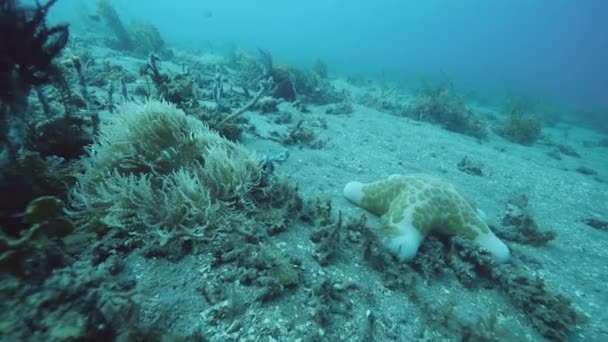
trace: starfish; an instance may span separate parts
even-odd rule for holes
[[[403,261],[409,261],[413,260],[420,245],[426,236],[432,232],[436,232],[452,236],[460,235],[473,240],[496,257],[497,261],[504,262],[509,261],[510,255],[508,247],[499,239],[495,235],[461,194],[447,181],[424,174],[414,174],[410,175],[393,175],[384,180],[366,184],[358,182],[351,182],[346,185],[343,192],[347,199],[377,215],[381,216],[382,228],[377,231],[385,246],[399,259]]]

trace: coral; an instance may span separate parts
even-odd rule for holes
[[[422,241],[431,231],[438,231],[448,235],[461,235],[475,241],[490,252],[501,262],[507,261],[510,256],[507,246],[496,237],[489,228],[478,216],[474,209],[470,205],[455,189],[452,185],[443,180],[422,174],[407,175],[392,175],[388,179],[367,184],[356,182],[349,182],[344,189],[344,196],[351,201],[377,215],[381,215],[383,227],[378,232],[387,248],[401,260],[411,261],[415,256]]]

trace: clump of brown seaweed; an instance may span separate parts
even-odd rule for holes
[[[525,313],[536,330],[548,339],[557,340],[564,340],[575,330],[578,323],[584,321],[584,317],[573,305],[570,299],[549,289],[542,279],[533,275],[518,261],[506,264],[498,264],[491,255],[481,249],[470,240],[460,237],[447,238],[442,236],[431,236],[425,240],[412,266],[396,261],[382,245],[373,231],[366,227],[365,220],[346,225],[341,224],[341,216],[336,222],[328,213],[328,206],[321,206],[319,217],[323,226],[331,228],[327,232],[331,232],[338,227],[344,227],[341,235],[348,236],[356,233],[359,237],[355,239],[348,239],[332,248],[332,255],[344,252],[345,243],[352,244],[347,247],[352,250],[353,244],[362,247],[363,257],[370,267],[381,274],[386,287],[402,292],[416,305],[425,320],[444,336],[455,336],[494,341],[514,338],[496,322],[495,313],[474,322],[466,321],[454,314],[455,304],[449,302],[442,306],[437,306],[426,301],[421,293],[420,282],[442,275],[452,274],[467,288],[498,286],[511,301]]]
[[[440,87],[422,88],[419,92],[413,104],[408,108],[408,116],[418,120],[431,122],[442,126],[444,129],[468,135],[478,138],[487,138],[487,130],[484,122],[471,111],[465,104],[464,99],[455,96],[450,88],[439,86]]]
[[[0,60],[0,136],[2,147],[7,151],[11,161],[15,161],[17,157],[17,151],[23,143],[26,99],[33,87],[49,83],[56,70],[52,63],[67,43],[69,31],[67,25],[47,26],[46,21],[47,12],[57,0],[51,0],[43,5],[38,4],[34,7],[26,7],[19,4],[14,0],[1,0],[0,5],[0,16],[1,20],[0,29],[2,58]]]
[[[510,141],[523,145],[532,145],[541,137],[541,121],[536,117],[525,113],[525,109],[523,103],[515,101],[509,104],[507,110],[507,119],[501,124],[494,129],[501,136]]]

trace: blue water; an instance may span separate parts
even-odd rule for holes
[[[506,93],[525,95],[548,105],[564,107],[575,113],[592,113],[596,116],[608,111],[608,23],[605,19],[608,12],[608,0],[531,0],[483,1],[479,0],[359,1],[316,0],[302,1],[272,0],[231,0],[211,1],[189,0],[114,0],[114,4],[126,23],[134,19],[148,21],[156,25],[169,43],[201,50],[219,49],[227,43],[233,43],[255,52],[259,46],[271,51],[277,60],[308,67],[317,56],[326,62],[333,76],[345,74],[379,76],[412,85],[422,78],[431,79],[448,76],[460,88],[482,98],[503,101]],[[78,27],[78,9],[87,8],[94,12],[94,2],[60,0],[52,14],[56,20],[68,20]]]

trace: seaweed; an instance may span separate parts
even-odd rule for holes
[[[2,285],[11,287],[10,292],[2,292],[2,301],[12,309],[0,312],[2,323],[0,331],[5,338],[11,340],[89,340],[96,339],[113,340],[147,330],[145,325],[138,322],[139,308],[135,302],[134,283],[121,275],[112,275],[109,270],[119,261],[115,259],[92,269],[81,264],[79,268],[74,266],[58,269],[40,283],[22,282],[13,280],[12,285],[7,284],[7,278],[3,276]]]
[[[135,22],[132,28],[133,43],[135,51],[143,55],[153,53],[162,55],[167,54],[165,47],[165,42],[156,26],[150,23],[142,22]]]
[[[328,78],[328,71],[327,66],[320,58],[316,58],[313,64],[312,71],[322,79],[324,79]]]
[[[106,24],[115,35],[116,39],[113,43],[117,48],[125,50],[132,50],[134,47],[134,41],[130,34],[125,27],[117,12],[113,6],[110,0],[97,0],[97,13],[104,20]]]
[[[46,23],[46,17],[47,13],[57,0],[51,0],[43,5],[37,2],[35,7],[22,6],[16,0],[0,0],[0,50],[2,54],[0,61],[0,142],[6,150],[11,164],[15,164],[18,152],[22,146],[25,133],[25,116],[28,96],[32,88],[49,83],[54,72],[53,61],[67,44],[69,33],[67,25],[59,25],[48,27]]]
[[[534,144],[541,137],[541,123],[537,116],[525,115],[523,103],[515,102],[510,104],[507,110],[508,116],[506,120],[494,129],[498,134],[508,140],[519,144],[529,146]]]
[[[582,220],[582,222],[586,224],[588,226],[596,229],[602,231],[608,231],[608,221],[594,218],[587,218]]]
[[[317,199],[316,207],[315,224],[310,236],[310,240],[316,245],[315,252],[313,256],[321,266],[327,266],[334,257],[339,249],[343,245],[345,237],[345,230],[343,225],[341,212],[338,212],[338,217],[336,221],[331,218],[331,201],[322,202]]]
[[[312,315],[315,322],[319,325],[321,329],[326,329],[332,325],[332,317],[336,315],[342,315],[349,316],[353,306],[352,302],[349,300],[351,292],[358,289],[358,286],[352,283],[346,283],[334,280],[324,279],[311,289],[310,295],[312,310]]]
[[[525,269],[511,264],[498,264],[490,254],[480,248],[471,240],[461,237],[453,237],[448,240],[436,239],[429,237],[421,247],[420,254],[414,264],[422,269],[424,274],[443,273],[452,269],[463,284],[467,287],[497,284],[518,308],[522,309],[538,332],[551,340],[564,340],[573,332],[579,322],[583,322],[583,317],[568,298],[547,288],[543,280],[528,274]],[[384,248],[376,235],[363,225],[354,228],[361,233],[362,239],[363,257],[372,268],[380,272],[388,288],[404,292],[413,304],[417,306],[427,321],[444,333],[450,335],[457,335],[465,337],[485,336],[491,340],[504,336],[504,331],[496,324],[495,311],[485,318],[480,318],[477,322],[471,323],[458,318],[453,313],[455,303],[448,303],[442,307],[435,307],[424,301],[417,290],[418,277],[416,271],[406,264],[396,262],[389,252]],[[449,248],[440,246],[446,243]]]
[[[77,159],[86,154],[86,146],[92,145],[99,123],[99,118],[96,113],[92,113],[89,117],[80,115],[66,116],[56,116],[46,120],[41,120],[31,127],[28,132],[26,146],[30,149],[38,152],[41,156],[48,157],[52,156],[64,158],[68,160]]]
[[[523,195],[519,195],[509,200],[506,206],[506,211],[501,223],[507,228],[500,228],[492,227],[498,237],[506,240],[537,247],[544,246],[557,237],[556,231],[544,231],[539,228],[534,219],[526,208],[528,203],[527,196]]]
[[[406,114],[408,116],[421,121],[427,121],[433,123],[438,124],[447,130],[483,139],[487,137],[487,131],[485,123],[465,105],[464,99],[456,97],[452,92],[445,88],[441,88],[422,89],[418,94],[413,105],[407,109]]]
[[[447,253],[446,248],[444,243],[434,236],[429,236],[422,245],[419,252],[413,261],[412,265],[416,270],[420,272],[427,282],[433,276],[445,273],[448,268],[446,255]]]
[[[458,250],[467,250],[467,261],[473,264],[477,269],[477,273],[492,280],[497,283],[516,306],[521,308],[537,331],[550,340],[565,340],[570,336],[579,323],[584,322],[584,317],[573,305],[570,299],[547,288],[543,279],[529,274],[525,269],[511,264],[499,264],[488,254],[482,251],[469,240],[461,238],[453,239],[454,246]]]
[[[304,125],[304,120],[299,120],[294,126],[290,127],[288,134],[281,134],[277,133],[278,137],[274,138],[282,144],[287,145],[302,145],[308,147],[312,149],[320,149],[324,147],[327,142],[326,140],[319,139],[317,135],[313,130],[308,127]]]
[[[326,109],[325,113],[328,114],[338,115],[339,114],[350,114],[353,112],[353,108],[351,100],[347,97],[345,100]]]
[[[21,219],[21,214],[28,203],[39,196],[53,195],[61,199],[67,199],[67,186],[74,183],[73,173],[78,172],[79,168],[78,163],[67,161],[60,157],[52,156],[45,157],[39,153],[25,150],[21,153],[14,164],[9,168],[4,169],[0,176],[0,193],[12,195],[0,197],[0,225],[3,231],[14,236],[13,232],[27,227]]]
[[[576,168],[576,171],[584,175],[596,175],[597,173],[597,171],[593,169],[583,166],[581,166]]]
[[[0,269],[4,271],[20,277],[27,278],[31,281],[40,281],[56,268],[65,266],[69,258],[65,251],[62,239],[74,230],[72,222],[62,216],[63,202],[54,196],[42,196],[31,201],[25,209],[23,221],[30,226],[19,233],[19,237],[11,237],[0,231],[0,249],[4,252],[0,253]]]
[[[466,156],[457,164],[458,170],[471,175],[479,176],[483,176],[483,164],[479,162],[475,162],[471,160],[468,156]]]
[[[263,113],[266,113],[277,112],[278,110],[277,106],[279,102],[276,98],[269,96],[265,96],[259,99],[256,107],[259,110]]]
[[[85,103],[85,105],[89,103],[90,99],[89,97],[89,93],[87,88],[87,84],[86,80],[84,76],[82,63],[81,62],[79,58],[75,57],[73,58],[72,59],[72,65],[76,71],[79,87],[80,87],[81,95]]]
[[[5,104],[15,104],[15,102],[25,101],[31,87],[48,83],[50,79],[50,68],[53,60],[57,57],[68,41],[69,33],[67,25],[59,25],[48,27],[45,22],[47,13],[57,0],[50,0],[44,5],[37,3],[36,7],[28,7],[22,6],[15,0],[0,0],[0,34],[3,38],[0,48],[3,56],[0,62],[0,99]]]

